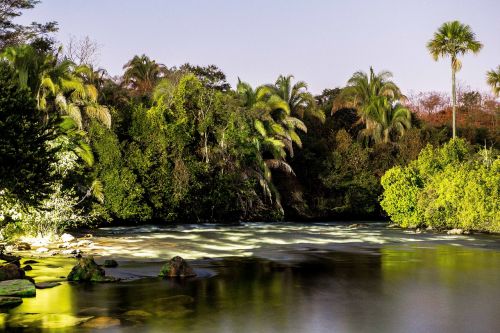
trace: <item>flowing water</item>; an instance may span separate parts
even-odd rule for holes
[[[154,226],[100,229],[92,239],[94,244],[85,251],[95,255],[98,262],[111,257],[119,262],[119,267],[106,270],[106,274],[122,278],[122,282],[98,284],[75,284],[64,282],[58,287],[37,291],[37,298],[25,299],[23,305],[1,314],[0,324],[8,332],[280,332],[500,332],[500,237],[493,235],[452,236],[434,233],[416,234],[412,232],[386,228],[384,224],[371,224],[357,228],[349,228],[347,224],[324,223],[304,224],[285,223],[273,224],[248,224],[231,226],[195,225],[164,228]],[[76,261],[69,258],[47,258],[34,265],[30,274],[37,281],[63,280]],[[198,274],[196,278],[163,280],[156,277],[162,264],[176,254],[188,259]]]

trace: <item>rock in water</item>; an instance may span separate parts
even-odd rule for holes
[[[36,290],[37,289],[47,289],[55,287],[61,285],[61,283],[57,282],[43,282],[41,283],[35,283]]]
[[[24,263],[25,265],[30,264],[35,264],[39,262],[35,260],[25,260]]]
[[[160,272],[159,277],[192,277],[197,275],[194,271],[184,259],[179,256],[176,256],[163,266]]]
[[[23,279],[19,279],[17,280],[12,280],[4,281],[0,282],[0,296],[6,296],[27,297],[35,297],[36,293],[35,285],[31,282],[27,280]]]
[[[24,242],[20,242],[15,244],[14,245],[14,249],[18,251],[26,251],[31,250],[31,247],[29,243]]]
[[[106,329],[112,327],[121,325],[121,321],[118,319],[110,317],[104,316],[100,317],[94,318],[86,322],[81,326],[85,328],[100,329]]]
[[[2,249],[0,247],[0,260],[3,260],[9,263],[15,264],[16,266],[20,267],[20,257],[11,255],[9,254],[4,254]]]
[[[454,229],[449,230],[448,229],[447,234],[452,235],[461,235],[465,232],[463,231],[465,230],[456,228]]]
[[[73,267],[67,278],[69,282],[70,281],[93,282],[101,282],[108,281],[105,276],[105,271],[99,266],[95,262],[92,256],[88,257],[80,258],[77,265]]]
[[[65,233],[63,234],[62,234],[60,238],[62,242],[67,243],[72,241],[76,238],[70,234],[66,233]]]
[[[104,265],[104,267],[109,268],[111,268],[118,267],[118,263],[114,260],[110,259],[111,260],[105,260]]]
[[[19,297],[0,297],[0,308],[12,308],[22,304],[23,300]]]
[[[25,272],[16,265],[11,263],[1,266],[0,267],[0,281],[9,280],[19,279],[23,279],[25,276]]]

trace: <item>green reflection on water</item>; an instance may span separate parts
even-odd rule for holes
[[[434,247],[406,247],[386,246],[380,250],[383,256],[382,263],[382,271],[384,282],[393,283],[410,278],[424,280],[437,280],[445,282],[448,284],[455,284],[462,282],[468,278],[478,278],[490,280],[496,276],[498,277],[498,264],[500,264],[500,252],[492,250],[488,250],[449,245],[439,245]]]

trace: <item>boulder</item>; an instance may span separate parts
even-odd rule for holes
[[[81,326],[85,328],[98,329],[106,329],[112,327],[121,325],[121,321],[118,319],[110,317],[104,316],[100,316],[102,317],[97,317],[90,320],[82,324]]]
[[[80,253],[82,252],[78,249],[69,249],[61,251],[61,254],[64,255],[75,255]]]
[[[29,243],[24,242],[20,242],[15,244],[14,243],[13,249],[17,251],[26,251],[31,250],[31,247]]]
[[[35,283],[36,290],[37,289],[47,289],[55,287],[61,285],[61,283],[57,282],[43,282],[41,283]]]
[[[25,279],[18,279],[16,280],[9,280],[0,282],[0,296],[6,296],[27,297],[35,297],[36,293],[35,285],[31,282]]]
[[[37,248],[36,251],[38,253],[46,253],[50,250],[48,248],[44,247],[39,247],[41,248]]]
[[[35,264],[39,262],[35,260],[25,260],[24,263],[25,265],[30,264]]]
[[[461,235],[465,232],[464,231],[463,229],[454,228],[454,229],[449,230],[448,229],[447,234],[452,235]]]
[[[118,266],[118,265],[117,261],[110,259],[109,260],[105,260],[104,265],[104,267],[109,268],[119,267]]]
[[[18,297],[0,297],[0,308],[12,308],[22,304],[23,301],[22,298]]]
[[[85,240],[79,240],[76,244],[76,246],[80,247],[84,247],[93,245],[93,242],[87,239],[83,239]]]
[[[192,277],[197,275],[194,271],[184,259],[177,255],[164,265],[161,270],[159,276],[162,277]]]
[[[28,271],[32,270],[32,266],[30,265],[25,265],[22,269],[22,270],[27,271]]]
[[[105,276],[105,272],[100,266],[96,264],[93,257],[89,256],[90,257],[84,257],[79,259],[77,265],[73,267],[67,278],[69,282],[70,281],[93,282],[101,282],[108,281]]]
[[[70,234],[66,233],[65,233],[61,235],[60,238],[62,242],[67,243],[72,241],[76,238]]]
[[[0,281],[9,280],[19,279],[23,279],[25,276],[25,272],[15,264],[10,263],[0,267]]]
[[[1,250],[0,253],[0,259],[6,261],[7,263],[11,263],[16,265],[16,266],[20,267],[20,257],[11,255],[9,254],[4,254]]]

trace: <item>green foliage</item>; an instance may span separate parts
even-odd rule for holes
[[[35,45],[38,45],[46,48],[53,43],[47,34],[57,31],[57,23],[53,22],[42,24],[34,22],[27,26],[14,23],[14,19],[21,15],[22,11],[33,8],[40,0],[3,0],[0,4],[0,51],[9,46],[30,42]]]
[[[137,183],[137,176],[124,164],[124,160],[118,140],[115,134],[98,123],[93,122],[89,134],[96,154],[97,162],[95,168],[96,177],[102,182],[102,191],[104,206],[112,216],[120,219],[145,220],[151,217],[151,209],[142,201],[144,190],[141,185]]]
[[[337,95],[333,104],[332,113],[343,108],[352,108],[357,110],[361,122],[365,124],[365,129],[360,132],[360,137],[368,141],[373,140],[376,144],[381,142],[388,143],[394,137],[402,136],[407,129],[411,127],[411,112],[400,104],[400,101],[405,99],[399,88],[394,82],[390,80],[392,76],[392,72],[384,71],[376,74],[371,66],[369,74],[361,71],[356,72],[349,80],[346,87]]]
[[[420,154],[417,160],[411,163],[406,167],[396,167],[389,170],[382,178],[382,184],[384,191],[381,205],[394,222],[404,227],[431,226],[439,229],[452,228],[498,232],[500,228],[499,210],[500,206],[500,187],[499,159],[484,158],[484,155],[474,154],[471,148],[464,140],[456,139],[437,149],[428,146]]]
[[[27,89],[20,88],[14,71],[4,62],[0,62],[0,192],[7,192],[22,203],[36,205],[41,200],[49,196],[51,192],[51,186],[55,179],[51,171],[51,166],[55,161],[54,155],[58,148],[57,146],[49,146],[49,142],[55,139],[58,134],[58,123],[61,119],[56,116],[43,120],[42,114],[37,111],[35,102]]]
[[[371,171],[369,167],[370,163],[370,155],[368,150],[363,148],[360,144],[352,140],[351,136],[344,130],[340,130],[335,137],[336,146],[327,157],[324,163],[324,169],[320,177],[323,184],[328,190],[334,192],[336,195],[322,204],[326,206],[325,208],[335,213],[340,213],[369,214],[375,212],[377,205],[378,179]]]

